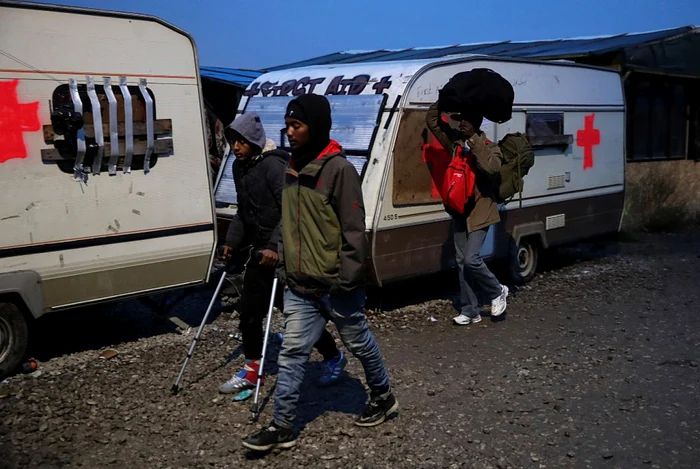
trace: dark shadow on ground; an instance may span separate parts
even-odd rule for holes
[[[387,284],[381,288],[369,286],[368,291],[367,309],[388,311],[437,299],[451,300],[455,305],[459,297],[459,289],[458,278],[456,268],[442,272],[400,281]],[[537,270],[538,274],[553,272],[579,263],[592,261],[619,254],[621,250],[621,245],[616,236],[610,236],[585,242],[541,251]],[[489,267],[501,282],[509,286],[512,294],[516,294],[519,286],[513,285],[502,260],[487,263]]]
[[[48,314],[31,324],[29,356],[45,361],[62,355],[91,350],[98,350],[108,346],[174,332],[178,327],[157,310],[164,305],[168,314],[178,318],[192,328],[197,328],[201,323],[219,277],[215,272],[208,285],[168,293],[169,305],[165,294],[155,295],[146,300],[130,300],[118,303],[99,305],[68,311]],[[452,270],[385,285],[382,289],[369,287],[367,309],[393,310],[435,299],[446,299],[455,302],[458,298],[458,284],[456,270]],[[555,271],[577,263],[589,261],[616,254],[620,251],[620,244],[615,240],[608,239],[584,243],[554,250],[541,256],[538,271],[542,273]],[[216,320],[223,310],[218,300],[207,321],[208,325]],[[511,284],[496,262],[489,265],[504,283]],[[517,287],[511,291],[517,294]]]
[[[93,350],[177,331],[178,326],[165,315],[161,315],[153,306],[163,304],[164,293],[146,298],[128,300],[123,302],[97,305],[60,312],[49,313],[30,324],[30,348],[27,355],[41,361],[46,361],[62,355]],[[178,318],[193,329],[199,327],[214,290],[214,286],[206,285],[185,290],[173,291],[168,294],[175,302],[168,311],[168,315]],[[217,300],[207,320],[207,324],[212,323],[223,312],[220,304]]]

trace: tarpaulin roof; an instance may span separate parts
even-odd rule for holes
[[[203,66],[199,68],[201,77],[219,81],[245,88],[253,81],[263,73],[258,71],[251,70],[215,67]]]
[[[679,28],[647,32],[580,38],[532,41],[526,42],[508,41],[474,44],[462,44],[448,46],[366,51],[351,51],[339,52],[289,64],[269,68],[270,71],[318,65],[350,63],[429,59],[468,54],[490,55],[515,58],[550,59],[576,58],[599,55],[654,44],[660,41],[676,39],[690,33],[697,34],[700,30],[692,26],[679,27]]]

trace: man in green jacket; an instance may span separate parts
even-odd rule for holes
[[[331,114],[329,102],[324,96],[310,94],[300,96],[289,103],[285,118],[292,156],[286,172],[282,201],[282,219],[279,274],[286,284],[284,303],[285,328],[284,339],[278,360],[279,370],[273,422],[269,426],[245,439],[243,444],[246,448],[258,451],[292,447],[297,439],[294,425],[297,403],[306,365],[314,344],[323,332],[327,318],[335,323],[343,343],[362,363],[370,393],[369,404],[355,422],[357,426],[372,426],[380,424],[398,409],[398,403],[391,391],[388,374],[379,348],[369,329],[364,312],[365,296],[364,262],[367,251],[365,232],[365,214],[360,179],[353,165],[347,161],[341,146],[330,138]]]
[[[490,226],[498,223],[500,219],[497,203],[494,199],[493,178],[499,171],[502,159],[499,146],[488,141],[480,128],[484,118],[474,113],[452,113],[449,118],[458,123],[458,129],[455,129],[442,119],[442,115],[437,102],[430,107],[426,117],[426,125],[446,151],[453,157],[458,157],[459,152],[473,152],[475,164],[475,175],[474,202],[464,215],[452,213],[452,228],[459,274],[460,294],[460,314],[453,319],[457,325],[466,325],[481,322],[481,318],[478,299],[475,290],[479,290],[491,300],[491,316],[498,316],[505,312],[507,304],[508,288],[500,283],[488,268],[481,257],[480,252]]]

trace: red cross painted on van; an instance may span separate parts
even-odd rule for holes
[[[38,113],[39,102],[27,103],[20,103],[17,94],[18,80],[0,82],[0,163],[17,158],[22,159],[27,157],[27,152],[23,137],[23,132],[33,132],[41,129]]]
[[[584,151],[583,169],[585,170],[594,167],[593,151],[593,147],[599,145],[601,141],[600,130],[594,128],[594,122],[595,114],[592,114],[585,117],[584,129],[578,130],[577,133],[577,146],[583,147]]]

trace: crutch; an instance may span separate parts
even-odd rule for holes
[[[229,269],[229,265],[228,262],[223,269],[223,272],[210,302],[207,310],[196,334],[190,347],[179,374],[171,389],[172,394],[176,394],[179,389],[179,384],[183,376],[188,363],[193,354],[193,353],[205,324],[221,289]]]
[[[261,382],[263,375],[263,370],[266,356],[272,315],[276,291],[278,283],[278,278],[275,276],[273,283],[269,307],[267,316],[264,341],[263,346],[262,355],[258,372],[258,376],[252,409],[251,408],[253,421],[257,421],[259,414],[259,408],[258,401]]]

